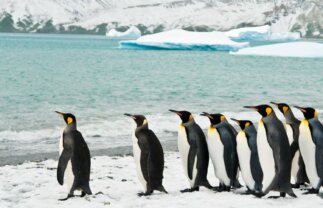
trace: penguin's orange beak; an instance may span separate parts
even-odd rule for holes
[[[256,110],[254,111],[258,111],[258,106],[244,106],[244,108]]]
[[[63,117],[64,117],[64,113],[57,111],[55,111],[55,112]]]
[[[213,119],[213,118],[209,113],[205,112],[204,112],[199,115],[204,116],[205,116],[211,119]]]
[[[229,118],[234,121],[239,125],[240,125],[240,121],[236,119],[232,118]]]
[[[302,112],[305,113],[306,111],[307,110],[302,107],[297,106],[293,106],[298,109]]]
[[[272,104],[276,106],[277,107],[278,107],[278,103],[274,102],[269,102]]]
[[[181,117],[183,115],[178,111],[170,109],[169,111],[175,113],[179,116]]]

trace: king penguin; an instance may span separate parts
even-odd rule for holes
[[[133,118],[137,125],[132,137],[133,143],[133,152],[136,165],[137,174],[140,181],[144,188],[144,193],[139,193],[138,196],[146,196],[152,194],[155,189],[162,192],[167,193],[165,189],[162,184],[164,167],[164,155],[162,147],[160,142],[154,132],[148,128],[148,123],[146,118],[142,115],[138,115],[124,114],[127,116]]]
[[[169,110],[177,115],[181,118],[182,122],[179,127],[178,132],[178,147],[180,154],[184,171],[190,183],[190,189],[181,190],[182,193],[187,192],[199,191],[199,187],[203,186],[210,189],[212,188],[207,179],[208,166],[209,160],[209,155],[205,136],[202,130],[199,125],[195,122],[193,117],[191,113],[187,111],[183,111]]]
[[[237,150],[239,162],[239,166],[241,171],[242,176],[248,189],[247,194],[257,192],[261,192],[262,188],[263,173],[260,164],[258,155],[257,144],[257,132],[252,122],[248,120],[239,120],[231,118],[234,121],[240,126],[241,130],[238,134],[236,138],[237,142]]]
[[[311,184],[313,188],[309,190],[306,194],[318,193],[320,188],[323,184],[323,128],[322,124],[318,119],[318,113],[315,109],[308,107],[302,107],[294,106],[300,110],[301,110],[305,118],[301,123],[300,126],[299,147],[304,160],[307,175]]]
[[[205,112],[200,115],[208,117],[211,123],[208,132],[207,144],[209,152],[214,168],[215,175],[220,181],[219,187],[216,187],[215,190],[220,192],[223,191],[230,191],[231,187],[235,187],[237,188],[242,187],[238,181],[238,158],[236,148],[236,137],[237,133],[235,129],[228,123],[224,115],[220,114],[210,114]]]
[[[67,125],[63,131],[62,136],[59,143],[59,158],[57,172],[57,179],[60,185],[64,185],[64,175],[68,176],[67,177],[67,181],[69,193],[67,198],[60,200],[66,200],[71,197],[74,197],[74,190],[81,190],[81,197],[84,197],[86,194],[91,195],[92,193],[89,185],[90,175],[91,160],[90,159],[90,152],[88,147],[81,133],[77,129],[75,116],[69,113],[55,112],[62,116]]]
[[[302,157],[299,150],[299,127],[301,122],[295,117],[290,107],[290,106],[285,103],[280,103],[270,102],[273,104],[277,107],[284,116],[286,121],[286,131],[288,136],[291,152],[292,161],[292,165],[291,174],[294,180],[295,184],[291,184],[293,188],[298,188],[308,182],[308,180],[305,169],[305,165]]]
[[[260,164],[263,172],[263,188],[262,193],[256,194],[259,198],[267,194],[271,191],[276,191],[280,192],[280,197],[285,197],[286,193],[292,197],[296,197],[292,189],[290,181],[291,175],[291,157],[289,143],[286,131],[283,124],[277,117],[275,113],[272,108],[268,105],[260,105],[256,106],[245,106],[245,108],[253,109],[257,111],[261,114],[262,118],[258,124],[257,141],[257,145]],[[279,198],[273,196],[272,198]]]

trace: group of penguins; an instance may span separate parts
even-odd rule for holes
[[[323,184],[323,126],[318,119],[318,113],[314,108],[294,106],[304,114],[304,121],[297,120],[288,104],[270,102],[275,105],[284,116],[286,122],[285,126],[278,118],[270,105],[245,106],[245,108],[256,110],[262,117],[257,127],[249,120],[239,120],[231,118],[242,129],[238,133],[223,114],[210,114],[205,112],[200,115],[210,119],[210,125],[206,137],[200,126],[196,123],[191,112],[185,111],[169,110],[179,116],[181,120],[178,131],[178,148],[184,171],[191,187],[180,192],[190,192],[199,191],[200,186],[219,192],[242,187],[238,180],[240,171],[247,189],[246,194],[252,194],[258,197],[263,197],[271,191],[281,192],[279,196],[272,196],[271,198],[285,197],[287,193],[290,197],[296,197],[292,189],[302,187],[308,191],[304,194],[318,194],[320,188]],[[67,124],[62,134],[59,150],[60,154],[57,171],[57,180],[62,186],[66,175],[69,193],[62,201],[74,196],[74,190],[81,190],[81,197],[92,194],[89,184],[90,176],[90,152],[86,143],[81,134],[77,129],[75,116],[69,113],[56,112],[61,115]],[[149,129],[147,119],[142,115],[124,114],[134,120],[137,126],[132,136],[134,157],[138,177],[145,191],[137,195],[144,196],[152,194],[154,190],[167,193],[162,183],[164,167],[164,153],[160,142],[153,131]],[[215,176],[219,181],[219,186],[212,187],[207,179],[209,157],[213,163]],[[295,182],[291,185],[291,176]]]

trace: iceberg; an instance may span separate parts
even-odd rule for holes
[[[235,41],[250,41],[248,42],[255,41],[295,41],[300,39],[300,33],[293,32],[275,33],[271,32],[271,28],[268,24],[263,26],[255,27],[247,27],[235,29],[226,32],[226,35],[231,39]]]
[[[231,30],[226,32],[226,35],[231,39],[237,41],[259,41],[268,40],[268,38],[270,35],[270,26],[268,25],[263,25],[265,26],[253,27],[246,27],[242,28],[234,29]]]
[[[141,36],[141,32],[140,31],[137,27],[133,26],[131,26],[128,30],[124,32],[120,32],[114,29],[112,29],[105,35],[110,39],[136,39],[140,37]]]
[[[322,57],[323,59],[323,44],[319,43],[311,42],[290,42],[288,43],[282,43],[267,45],[248,48],[242,49],[236,52],[230,52],[230,54],[239,55],[247,55],[268,56],[292,57],[302,57],[311,58]]]
[[[227,51],[236,51],[241,48],[249,46],[249,42],[236,42],[229,39],[224,32],[193,32],[187,31],[180,29],[176,29],[168,31],[149,35],[142,36],[136,40],[124,41],[119,41],[120,48],[141,49],[154,49],[177,50],[204,50]]]

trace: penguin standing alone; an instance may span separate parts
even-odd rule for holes
[[[90,152],[88,147],[81,133],[77,129],[75,116],[71,114],[58,112],[55,112],[62,116],[67,125],[63,131],[61,139],[59,143],[59,154],[60,154],[57,171],[57,179],[60,185],[64,185],[64,175],[67,175],[67,181],[69,192],[67,198],[60,200],[66,200],[71,197],[74,197],[74,190],[81,190],[81,197],[84,197],[86,194],[91,195],[92,193],[89,185],[90,175],[91,160],[90,159]]]
[[[261,114],[262,118],[258,124],[257,143],[258,152],[260,164],[263,172],[263,190],[261,194],[255,194],[260,197],[261,197],[269,193],[269,191],[280,191],[280,197],[285,197],[286,193],[292,197],[296,197],[293,191],[290,183],[291,171],[291,157],[289,144],[288,137],[282,122],[278,119],[275,113],[272,108],[268,105],[260,105],[258,106],[245,106],[245,108],[253,109],[257,111]],[[272,198],[279,198],[277,197],[269,197]]]
[[[207,175],[209,159],[209,155],[205,136],[201,128],[195,122],[191,113],[187,111],[183,111],[169,110],[177,115],[181,118],[182,122],[179,127],[178,132],[178,147],[184,170],[188,179],[190,183],[190,189],[181,190],[181,192],[188,192],[199,191],[199,186],[203,186],[210,189],[212,188],[207,179]]]
[[[219,179],[220,183],[219,187],[216,187],[215,190],[220,191],[230,191],[231,187],[235,187],[237,188],[242,187],[238,181],[238,158],[236,148],[236,137],[237,133],[233,127],[228,123],[224,115],[220,114],[210,114],[205,112],[200,115],[209,117],[211,124],[208,130],[208,135],[207,144],[209,152],[214,168],[215,175]]]
[[[164,167],[164,155],[162,147],[158,139],[152,130],[149,129],[147,119],[142,115],[138,115],[124,114],[130,117],[136,122],[137,126],[134,132],[133,137],[133,152],[136,165],[137,173],[139,180],[142,184],[144,188],[145,192],[137,194],[140,196],[146,196],[152,194],[155,189],[162,192],[167,193],[162,184],[163,175]]]
[[[305,166],[304,162],[299,150],[299,127],[301,122],[297,119],[295,117],[291,109],[287,104],[283,103],[279,103],[271,102],[273,104],[277,107],[284,116],[286,121],[286,131],[288,136],[291,152],[292,161],[292,165],[291,174],[294,180],[295,184],[291,184],[293,188],[299,188],[301,184],[302,185],[306,185],[304,184],[309,181],[308,180],[306,173]]]
[[[312,108],[306,107],[308,108],[294,106],[300,110],[301,110],[304,115],[305,119],[301,123],[300,127],[299,146],[302,155],[305,163],[306,172],[310,182],[313,188],[309,190],[306,194],[314,194],[319,193],[319,189],[323,184],[323,127],[322,123],[318,119],[318,114],[316,110]]]
[[[244,180],[248,189],[247,193],[257,192],[261,192],[262,186],[263,175],[259,160],[257,146],[257,132],[252,122],[248,120],[238,120],[231,118],[234,121],[241,127],[241,131],[238,134],[236,138],[237,142],[237,150],[242,177]]]

